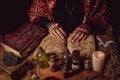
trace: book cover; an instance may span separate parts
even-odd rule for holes
[[[15,53],[18,57],[22,58],[26,56],[37,47],[43,38],[47,35],[47,31],[43,28],[40,28],[42,27],[29,23],[27,23],[22,26],[16,31],[10,34],[6,35],[3,39],[0,44],[6,52],[11,52]]]

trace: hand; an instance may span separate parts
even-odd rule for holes
[[[84,24],[83,24],[79,26],[73,31],[73,32],[70,37],[70,40],[74,42],[80,42],[82,40],[86,40],[89,35],[90,27],[88,25]]]
[[[51,36],[52,35],[55,39],[56,38],[64,39],[66,36],[66,34],[62,28],[58,23],[52,23],[49,28],[49,32]]]

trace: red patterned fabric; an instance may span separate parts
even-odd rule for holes
[[[100,23],[101,21],[101,26],[104,27],[106,26],[106,19],[104,15],[106,12],[106,0],[84,0],[84,16],[83,23],[90,21],[92,21],[96,23],[97,25],[98,21]],[[51,20],[53,20],[53,16],[52,18],[50,11],[51,12],[50,10],[53,10],[48,6],[48,2],[51,1],[56,1],[54,0],[34,0],[32,4],[29,12],[28,12],[31,22],[35,22],[42,16],[44,16],[50,19]],[[53,6],[55,5],[54,3]]]
[[[53,19],[51,15],[48,7],[47,0],[34,0],[28,13],[29,17],[30,17],[30,21],[33,22],[35,22],[42,16],[49,18],[50,20],[54,20]]]

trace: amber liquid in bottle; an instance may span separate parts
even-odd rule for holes
[[[42,47],[41,46],[38,50],[38,55],[37,53],[36,58],[39,68],[44,69],[44,68],[48,68],[49,67],[48,58],[45,51],[44,51]]]

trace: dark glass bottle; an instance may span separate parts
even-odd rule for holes
[[[78,50],[74,50],[72,53],[72,66],[71,64],[72,70],[76,71],[80,70],[81,66],[80,65],[80,52]]]
[[[44,51],[42,47],[41,46],[38,50],[38,54],[36,55],[36,59],[38,63],[39,68],[48,68],[49,67],[48,58],[45,51]]]

